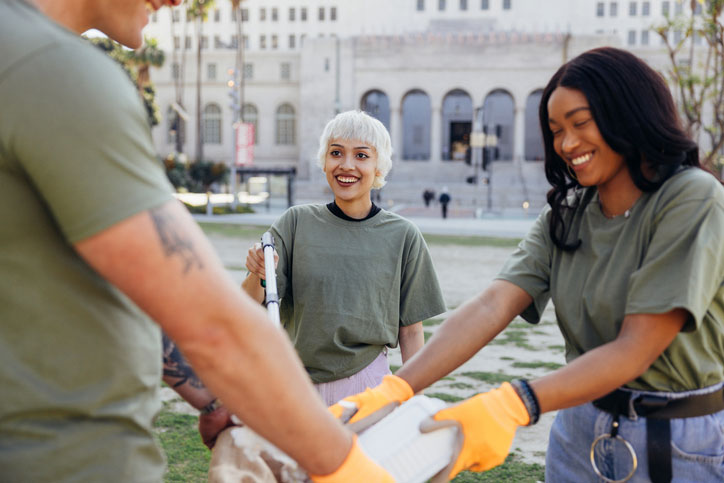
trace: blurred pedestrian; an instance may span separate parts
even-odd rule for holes
[[[441,206],[442,214],[442,218],[445,219],[447,218],[448,206],[451,200],[451,197],[448,191],[447,185],[442,187],[439,202]]]
[[[424,203],[426,207],[429,207],[431,202],[434,200],[435,196],[435,192],[428,188],[423,191],[423,197]]]

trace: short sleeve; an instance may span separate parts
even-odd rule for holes
[[[410,246],[402,272],[400,296],[400,325],[405,326],[411,325],[443,313],[446,309],[442,294],[429,250],[423,237],[416,227],[410,225],[410,232],[408,236],[410,240]]]
[[[18,164],[50,210],[65,238],[72,242],[88,237],[136,213],[159,205],[172,198],[172,190],[153,147],[149,125],[138,93],[130,80],[116,63],[91,46],[68,42],[55,45],[22,61],[2,81],[4,93],[24,91],[33,95],[20,96],[2,95],[4,111],[12,118],[2,121],[3,144],[9,154]]]
[[[650,239],[641,266],[630,276],[625,314],[642,313],[665,313],[676,308],[683,308],[692,315],[693,323],[685,325],[685,330],[693,330],[699,326],[724,280],[724,191],[712,177],[709,185],[712,189],[693,183],[683,188],[681,192],[662,202],[662,206],[657,212]],[[696,178],[691,181],[701,181]]]
[[[538,323],[543,312],[550,298],[550,279],[552,259],[552,242],[550,238],[548,228],[550,217],[550,207],[547,206],[539,216],[529,232],[506,262],[496,278],[510,282],[521,288],[533,298],[533,303],[520,314],[525,320],[531,323]]]

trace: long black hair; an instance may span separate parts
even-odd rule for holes
[[[593,118],[605,142],[616,152],[623,156],[635,185],[642,191],[655,191],[681,166],[700,167],[697,145],[689,137],[681,126],[674,101],[663,77],[635,55],[623,50],[607,47],[587,51],[560,67],[543,91],[539,112],[545,152],[545,174],[552,187],[546,195],[552,210],[549,232],[555,245],[564,250],[575,250],[580,244],[580,239],[567,244],[564,212],[576,207],[579,197],[574,197],[573,203],[566,200],[570,191],[580,187],[579,183],[569,172],[564,161],[556,154],[553,145],[553,136],[548,123],[548,101],[553,91],[559,86],[579,90],[585,95]],[[647,177],[642,170],[644,162],[651,176]]]

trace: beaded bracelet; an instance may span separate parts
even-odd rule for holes
[[[517,379],[510,382],[512,386],[522,401],[528,412],[530,420],[528,426],[533,425],[538,422],[540,415],[540,408],[538,400],[534,392],[526,379]]]

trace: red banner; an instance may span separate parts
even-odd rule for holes
[[[238,123],[235,125],[236,159],[236,166],[250,166],[253,164],[254,152],[254,125],[251,123]]]

